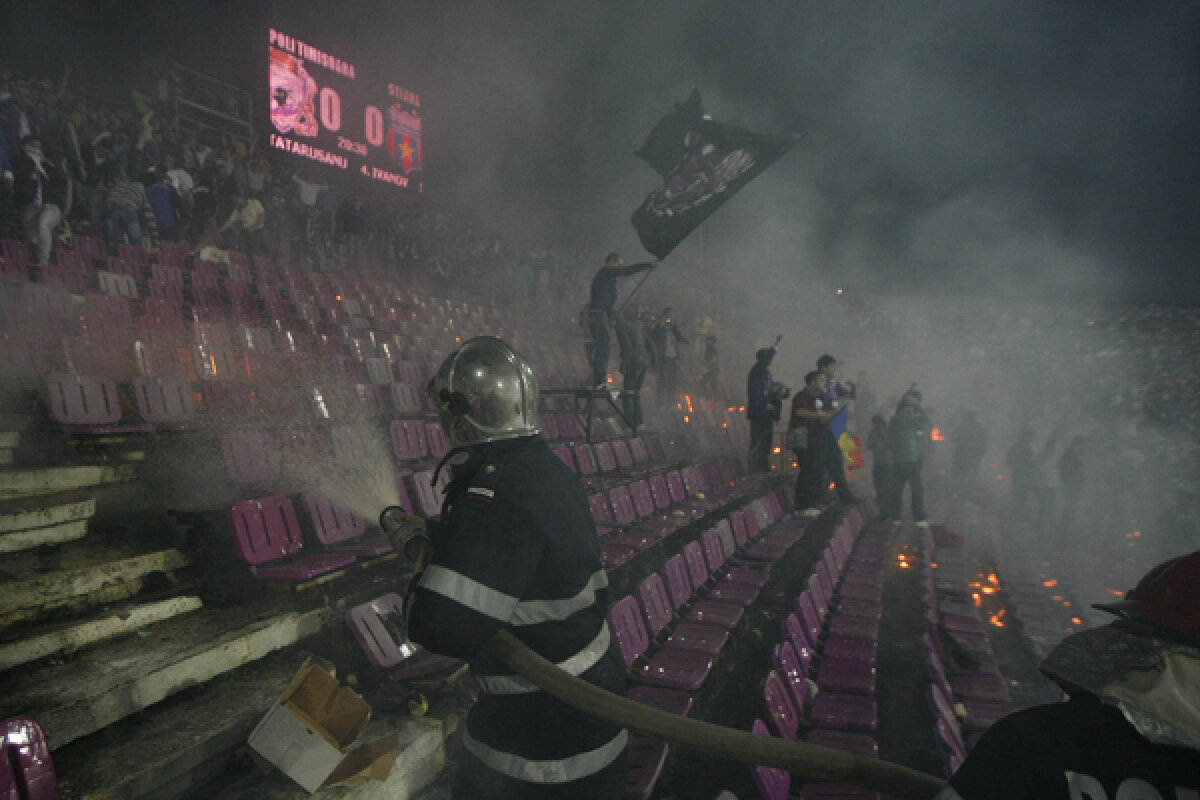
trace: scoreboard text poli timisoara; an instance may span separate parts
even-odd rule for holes
[[[354,64],[273,28],[269,30],[269,105],[272,128],[269,137],[269,147],[337,168],[355,172],[367,178],[406,188],[422,189],[422,148],[420,98],[416,93],[389,82],[359,76]]]

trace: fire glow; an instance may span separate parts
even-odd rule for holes
[[[938,427],[934,427],[931,431],[931,440],[935,442],[941,442],[947,439]]]
[[[989,621],[993,626],[1002,628],[1006,625],[1004,618],[1006,615],[1006,609],[1002,609],[988,617]]]

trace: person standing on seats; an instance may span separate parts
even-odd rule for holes
[[[784,336],[780,333],[772,346],[758,350],[756,354],[756,363],[749,371],[747,378],[747,395],[746,414],[751,426],[749,449],[747,459],[747,472],[752,474],[769,472],[775,418],[769,404],[770,396],[773,380],[770,371],[770,365]]]
[[[591,368],[590,385],[594,387],[602,386],[606,383],[610,346],[610,328],[618,291],[617,279],[651,269],[660,263],[658,259],[626,266],[621,256],[614,252],[606,257],[604,266],[597,271],[591,283],[589,303],[587,309],[587,323],[591,336],[591,346],[588,351],[589,360]]]
[[[820,444],[822,464],[835,488],[839,502],[843,504],[853,503],[854,498],[848,487],[845,471],[845,457],[832,426],[825,426]],[[842,383],[836,379],[838,362],[832,355],[824,354],[817,361],[817,370],[826,376],[826,387],[822,395],[825,410],[834,412],[834,416],[843,410],[849,401],[855,400],[855,386],[853,382]]]
[[[471,339],[444,361],[428,388],[448,438],[466,460],[451,467],[440,520],[427,525],[433,553],[412,580],[406,601],[409,630],[413,640],[435,652],[469,661],[482,693],[467,717],[463,753],[452,795],[457,800],[548,798],[609,800],[623,796],[628,731],[594,718],[550,696],[508,668],[490,653],[488,644],[500,629],[509,631],[530,648],[569,673],[621,695],[626,685],[625,673],[607,624],[608,584],[587,499],[581,481],[554,455],[538,432],[538,380],[527,362],[504,341],[489,336]]]

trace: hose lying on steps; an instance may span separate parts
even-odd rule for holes
[[[501,630],[491,642],[492,652],[513,670],[563,702],[603,720],[679,747],[720,758],[784,769],[809,779],[854,784],[899,798],[928,800],[946,785],[942,779],[904,766],[822,747],[754,734],[680,716],[652,708],[599,688],[563,671],[524,645],[509,632]]]

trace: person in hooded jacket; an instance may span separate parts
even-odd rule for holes
[[[769,406],[770,393],[773,382],[770,370],[770,365],[783,338],[782,334],[778,334],[772,346],[758,350],[756,354],[756,362],[747,375],[747,397],[746,414],[751,426],[749,451],[747,461],[747,471],[752,474],[768,472],[771,452],[775,418]]]
[[[1119,602],[1095,607],[1119,615],[1115,623],[1067,636],[1040,667],[1069,697],[1068,701],[1027,709],[999,720],[984,735],[935,800],[1083,800],[1192,800],[1200,796],[1200,550],[1168,560],[1154,568]]]

